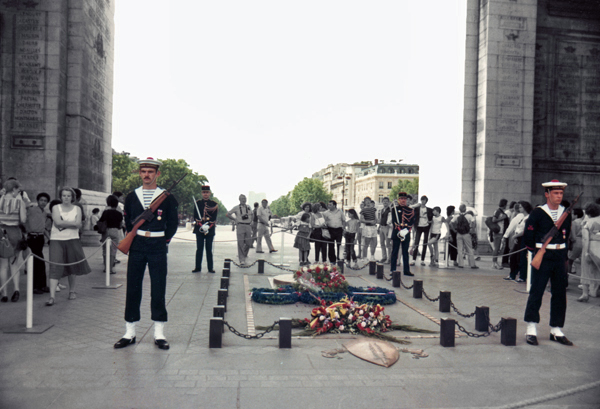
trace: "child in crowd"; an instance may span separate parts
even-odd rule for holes
[[[428,244],[431,259],[430,266],[435,267],[439,267],[439,254],[438,243],[441,238],[441,228],[444,223],[446,226],[446,230],[447,234],[450,230],[448,225],[448,221],[441,215],[441,208],[437,206],[433,208],[433,215],[430,234]],[[447,238],[446,234],[445,238]]]
[[[362,236],[364,241],[362,253],[363,258],[368,259],[374,259],[375,252],[377,245],[377,235],[376,214],[375,203],[367,196],[364,201],[364,207],[360,213],[360,222],[365,224],[363,226]],[[368,251],[369,245],[371,248],[371,257],[369,257]]]
[[[357,267],[357,257],[354,248],[355,241],[357,232],[358,232],[360,223],[358,215],[354,209],[350,209],[348,212],[349,220],[346,221],[345,231],[344,235],[346,246],[346,250],[345,250],[347,262],[349,266],[351,259],[354,263],[354,267]]]
[[[300,262],[300,266],[309,265],[308,256],[310,249],[310,238],[311,229],[309,224],[310,220],[310,213],[304,213],[301,217],[300,224],[298,228],[298,232],[296,235],[294,243],[294,247],[299,250]]]
[[[98,208],[94,208],[92,211],[92,216],[91,214],[90,220],[91,228],[96,231],[97,231],[97,227],[96,225],[99,219],[100,219],[100,215],[99,213],[100,209]]]

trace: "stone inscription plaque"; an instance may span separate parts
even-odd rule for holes
[[[38,11],[19,11],[14,16],[14,46],[13,62],[14,66],[13,77],[13,96],[11,130],[14,134],[12,140],[13,147],[34,148],[43,148],[43,135],[45,131],[46,58],[46,40],[47,36],[46,13]]]

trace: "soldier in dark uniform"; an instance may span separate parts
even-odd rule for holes
[[[402,246],[403,274],[409,276],[413,276],[409,269],[409,259],[410,233],[415,221],[415,213],[414,209],[407,206],[407,202],[408,196],[406,192],[399,192],[398,199],[399,206],[393,206],[391,213],[391,218],[393,223],[392,236],[391,271],[396,271],[397,262],[400,244]]]
[[[540,322],[540,316],[539,312],[546,286],[549,280],[551,284],[550,319],[550,340],[566,345],[574,345],[564,335],[561,330],[565,323],[566,307],[566,290],[568,279],[566,267],[568,259],[568,242],[571,226],[571,216],[569,214],[546,248],[539,271],[532,267],[531,272],[531,286],[525,312],[524,319],[527,323],[526,342],[531,345],[538,345],[536,324]],[[533,210],[527,220],[524,235],[525,246],[534,253],[542,247],[544,237],[553,227],[565,210],[561,203],[566,184],[553,179],[553,181],[541,184],[545,189],[546,204]]]
[[[207,266],[209,273],[214,273],[213,262],[213,253],[212,246],[216,229],[216,223],[218,211],[218,203],[209,199],[211,195],[210,186],[202,186],[202,199],[197,201],[194,211],[194,216],[196,223],[193,231],[196,236],[197,247],[195,261],[195,267],[192,273],[197,273],[201,271],[204,247],[206,247]]]
[[[155,344],[161,349],[169,349],[169,345],[164,335],[164,325],[167,320],[167,312],[165,302],[167,267],[167,246],[177,229],[178,225],[178,203],[173,196],[169,195],[154,213],[154,217],[140,226],[130,248],[127,269],[127,285],[125,315],[126,327],[126,334],[113,347],[122,348],[135,343],[135,323],[140,320],[140,307],[142,296],[142,284],[145,271],[148,266],[151,283],[151,318],[155,323],[154,332]],[[151,158],[138,161],[140,168],[139,173],[144,184],[126,197],[124,208],[124,215],[127,231],[133,231],[133,221],[148,208],[152,201],[159,196],[164,189],[157,187],[157,179],[160,175],[159,167],[162,163]]]

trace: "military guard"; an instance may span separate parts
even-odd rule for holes
[[[148,267],[151,283],[151,318],[154,322],[154,334],[155,344],[161,349],[169,349],[169,344],[164,335],[164,326],[167,319],[165,300],[167,269],[167,254],[168,244],[176,232],[178,225],[178,201],[170,194],[159,206],[151,220],[144,222],[137,231],[130,248],[127,269],[127,285],[125,315],[126,327],[126,333],[113,347],[122,348],[135,343],[136,338],[135,325],[140,319],[140,307],[142,296],[142,284],[146,267]],[[163,163],[152,158],[137,161],[140,167],[139,174],[142,179],[143,185],[127,196],[124,207],[124,215],[127,232],[133,231],[133,221],[148,208],[153,200],[160,195],[164,189],[157,187],[157,180],[160,175],[159,167]]]
[[[568,279],[566,268],[568,257],[568,242],[571,226],[571,215],[569,214],[547,247],[539,269],[531,268],[531,285],[524,318],[527,324],[526,335],[526,342],[531,345],[538,345],[536,324],[540,322],[540,316],[539,312],[546,285],[550,279],[551,285],[550,318],[550,340],[566,345],[574,345],[564,335],[561,330],[565,323],[566,307],[566,290]],[[561,204],[567,184],[556,180],[541,184],[545,189],[546,204],[533,210],[527,220],[524,235],[524,242],[526,247],[535,254],[543,245],[543,239],[566,210]]]
[[[213,253],[212,246],[216,230],[216,223],[218,212],[218,203],[210,199],[211,191],[209,186],[206,185],[201,188],[202,199],[197,201],[194,211],[194,216],[196,223],[193,231],[196,236],[197,247],[195,261],[195,267],[192,273],[197,273],[201,271],[204,249],[206,246],[206,253],[208,272],[214,274],[213,261]]]
[[[393,205],[392,214],[392,220],[393,224],[392,235],[391,271],[396,271],[397,262],[400,245],[402,245],[403,275],[413,276],[409,269],[409,259],[410,233],[415,221],[415,210],[407,205],[408,195],[405,191],[398,194],[398,206]]]

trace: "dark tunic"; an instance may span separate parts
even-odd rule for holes
[[[403,273],[409,273],[409,256],[408,252],[410,245],[410,232],[416,220],[416,214],[415,210],[407,206],[393,206],[391,211],[392,223],[393,227],[392,234],[392,243],[391,266],[390,264],[391,271],[396,271],[398,255],[400,246],[402,244]],[[405,228],[410,231],[405,237],[404,241],[401,241],[398,235],[399,231]]]
[[[140,320],[140,307],[142,296],[142,284],[146,267],[148,267],[151,283],[151,320],[166,322],[168,317],[165,302],[167,267],[167,245],[178,229],[178,201],[170,194],[161,204],[154,213],[154,218],[142,224],[139,230],[154,232],[165,232],[163,237],[144,237],[136,234],[131,246],[128,260],[127,273],[127,286],[125,316],[126,322],[135,322]],[[134,221],[144,210],[143,205],[134,191],[125,198],[124,214],[126,226],[128,232],[132,230]]]
[[[566,311],[566,290],[568,279],[566,266],[568,250],[567,244],[571,228],[571,215],[569,215],[551,241],[549,245],[564,245],[564,249],[551,249],[547,248],[538,271],[532,267],[531,272],[531,285],[524,318],[526,322],[540,323],[540,317],[539,311],[546,286],[550,280],[552,297],[550,303],[550,327],[564,327]],[[523,239],[526,247],[535,253],[539,250],[537,244],[542,244],[544,236],[553,228],[554,222],[551,217],[541,206],[532,211],[527,220]]]

